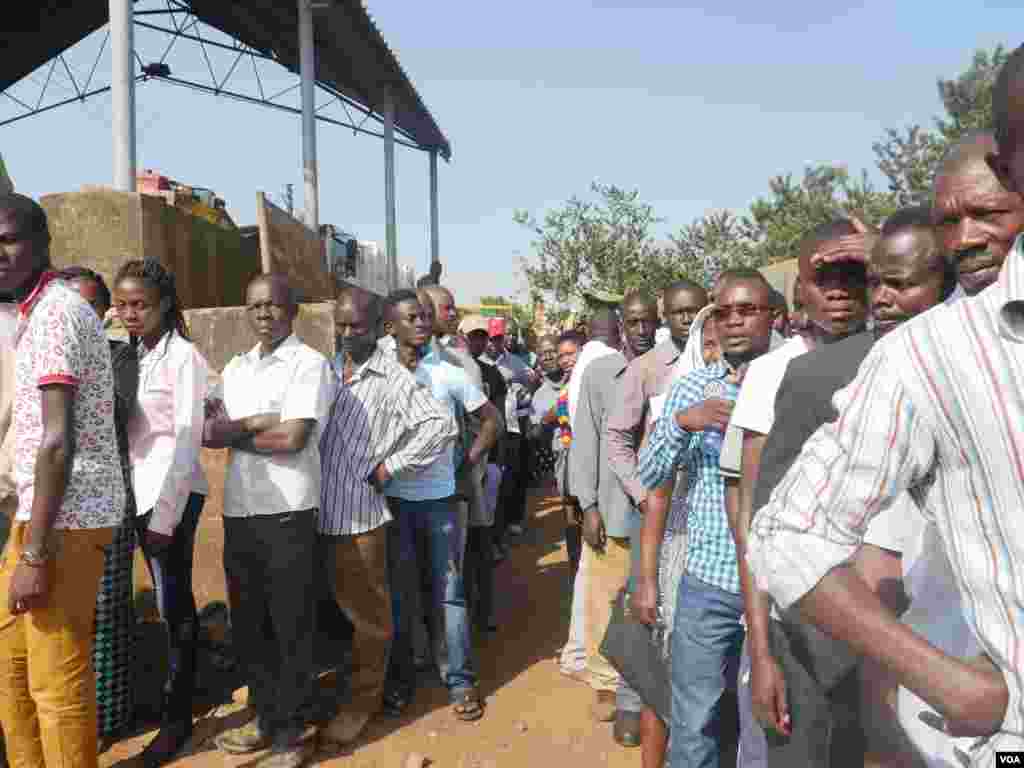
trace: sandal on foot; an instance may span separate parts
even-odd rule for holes
[[[411,700],[411,692],[397,688],[386,692],[383,697],[383,713],[389,717],[402,717]]]
[[[454,697],[453,704],[453,710],[456,717],[460,720],[468,722],[480,719],[483,715],[483,707],[479,697],[478,692],[474,689],[469,689],[458,694]]]

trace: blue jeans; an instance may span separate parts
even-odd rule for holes
[[[442,671],[443,680],[452,697],[473,688],[476,682],[470,637],[470,629],[461,562],[466,532],[459,527],[454,503],[450,499],[414,501],[388,498],[396,522],[390,527],[388,554],[395,628],[388,684],[412,691],[415,686],[412,633],[413,621],[421,621],[423,617],[410,615],[410,595],[420,584],[419,553],[423,553],[430,575],[432,613],[442,618],[447,651],[447,668]]]
[[[671,647],[672,668],[671,677],[672,710],[669,761],[670,768],[716,768],[719,764],[719,745],[716,738],[719,716],[720,700],[727,686],[727,677],[737,666],[745,633],[740,622],[743,612],[742,595],[726,591],[688,575],[683,575],[678,592]]]

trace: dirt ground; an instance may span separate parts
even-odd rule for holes
[[[453,717],[444,691],[436,677],[423,683],[407,716],[398,720],[378,717],[351,751],[344,754],[318,752],[311,765],[369,768],[400,767],[411,752],[423,754],[435,768],[504,768],[509,766],[556,765],[565,768],[600,766],[637,768],[640,764],[639,750],[619,747],[611,737],[611,724],[594,724],[587,713],[593,696],[588,688],[561,675],[554,657],[567,633],[566,585],[568,566],[563,537],[563,516],[553,499],[535,491],[531,496],[532,518],[528,532],[511,548],[509,558],[497,568],[498,632],[477,636],[475,642],[481,685],[488,706],[483,720],[464,724]],[[240,688],[202,703],[190,752],[172,765],[193,768],[252,766],[260,755],[233,758],[219,752],[213,744],[214,735],[245,720],[245,690]],[[218,509],[209,508],[204,514],[199,533],[196,562],[196,592],[200,606],[211,599],[223,599],[223,579],[220,563],[221,529]],[[153,732],[152,728],[117,743],[101,756],[100,765],[129,768]],[[143,669],[156,677],[160,663],[143,663]],[[217,498],[219,489],[211,489],[211,499]]]

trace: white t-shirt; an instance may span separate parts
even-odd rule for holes
[[[946,654],[963,659],[980,654],[981,648],[960,610],[961,598],[936,525],[923,522],[908,542],[902,558],[903,582],[911,604],[900,620]],[[898,692],[898,716],[902,728],[930,768],[959,768],[962,764],[954,751],[958,749],[964,754],[969,754],[973,738],[954,739],[919,720],[920,712],[936,712],[915,694],[901,686]]]
[[[774,423],[776,395],[790,361],[808,352],[810,348],[803,337],[795,336],[776,349],[756,359],[750,363],[731,417],[720,454],[720,468],[723,475],[729,478],[739,478],[741,471],[742,429],[765,435],[769,434]]]
[[[746,374],[729,423],[741,429],[766,435],[771,432],[775,416],[775,398],[790,361],[808,352],[810,348],[803,337],[795,336],[787,341],[779,348],[754,360],[750,364]]]

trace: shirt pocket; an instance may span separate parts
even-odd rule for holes
[[[161,400],[165,399],[172,400],[175,387],[175,380],[176,370],[164,360],[161,360],[150,366],[146,366],[140,371],[139,392],[138,396],[140,400]],[[149,354],[156,354],[155,350]]]

